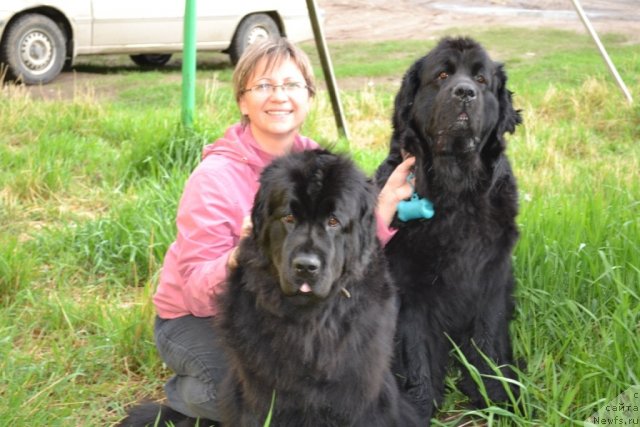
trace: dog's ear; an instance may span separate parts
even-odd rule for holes
[[[267,207],[268,203],[266,199],[266,195],[267,193],[261,185],[255,197],[251,213],[252,229],[251,235],[252,239],[257,241],[260,239],[260,235],[261,231],[264,227],[264,219],[268,217]]]
[[[523,122],[520,114],[520,110],[515,110],[513,106],[512,99],[513,93],[506,88],[507,76],[502,64],[497,64],[497,69],[496,76],[498,81],[497,94],[499,105],[499,118],[496,130],[496,135],[500,142],[502,150],[507,145],[503,135],[508,132],[512,134],[515,130],[516,126]]]
[[[277,183],[283,178],[278,174],[279,168],[277,161],[263,169],[259,180],[260,184],[257,192],[255,196],[251,213],[252,229],[251,238],[266,245],[268,241],[268,222],[273,213],[274,206],[277,206],[277,198],[283,196],[276,191]]]
[[[420,77],[422,66],[425,58],[421,58],[414,63],[404,75],[400,89],[395,98],[394,105],[394,111],[392,121],[394,130],[393,132],[392,143],[397,140],[400,135],[402,135],[409,124],[411,119],[411,112],[413,108],[414,100],[421,83]],[[391,147],[398,150],[403,147],[395,147]]]
[[[356,192],[357,198],[353,201],[358,204],[360,214],[357,221],[353,221],[353,232],[350,240],[347,244],[349,248],[347,251],[345,264],[348,268],[349,274],[358,279],[362,278],[365,274],[370,265],[372,257],[378,246],[375,209],[377,198],[377,191],[373,183],[369,180],[365,182],[356,184],[357,188]]]
[[[502,64],[497,63],[495,76],[497,81],[495,91],[499,106],[498,117],[497,123],[487,143],[482,151],[482,157],[487,164],[492,164],[506,148],[506,144],[505,134],[514,132],[516,128],[522,121],[520,110],[514,109],[512,99],[513,94],[506,86],[507,80],[507,76]]]
[[[382,187],[397,165],[401,163],[403,159],[403,152],[406,148],[405,143],[405,134],[410,125],[412,118],[412,111],[415,97],[420,86],[420,74],[424,57],[414,63],[408,70],[403,77],[402,84],[395,98],[392,120],[393,130],[390,143],[389,154],[383,163],[379,167],[375,175],[376,182],[379,187]]]
[[[360,196],[360,211],[361,225],[363,228],[363,234],[365,237],[360,247],[368,248],[375,242],[376,236],[376,225],[375,221],[376,219],[375,208],[377,204],[377,198],[378,192],[374,184],[371,180],[365,180],[363,191],[359,192]],[[373,233],[367,232],[373,229]]]

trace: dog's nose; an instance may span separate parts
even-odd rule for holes
[[[464,82],[456,85],[453,89],[453,96],[463,102],[468,102],[476,98],[476,91],[474,87],[469,83]]]
[[[310,254],[300,254],[295,257],[292,262],[292,266],[297,274],[301,274],[314,275],[318,273],[321,266],[321,262],[320,258],[316,255]]]

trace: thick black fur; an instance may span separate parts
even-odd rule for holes
[[[331,426],[417,426],[413,408],[399,396],[399,390],[390,369],[397,312],[397,300],[375,232],[375,188],[349,160],[323,151],[308,151],[277,159],[263,173],[252,213],[253,233],[240,245],[239,266],[231,275],[228,291],[221,300],[218,324],[227,347],[230,361],[230,373],[224,386],[223,409],[225,425],[246,427],[262,426],[269,412],[271,400],[275,396],[271,425],[280,427]]]
[[[223,413],[229,425],[245,427],[262,426],[269,412],[272,394],[275,398],[271,424],[278,427],[333,426],[408,426],[417,425],[412,407],[399,397],[398,387],[390,369],[397,312],[396,292],[389,279],[385,260],[376,238],[374,210],[376,200],[374,187],[350,160],[322,151],[308,151],[278,159],[264,170],[252,213],[253,233],[240,247],[239,266],[231,275],[228,292],[222,298],[218,324],[228,348],[230,372],[224,387]]]
[[[418,194],[431,200],[436,208],[433,219],[413,220],[405,223],[395,220],[399,230],[385,248],[392,275],[399,289],[401,304],[396,339],[395,366],[402,379],[401,386],[423,417],[431,417],[434,407],[441,403],[444,392],[444,381],[452,348],[451,340],[460,348],[467,360],[483,374],[495,375],[479,352],[491,359],[507,378],[515,378],[509,324],[514,308],[514,281],[511,255],[518,237],[516,222],[518,193],[515,179],[505,152],[505,133],[512,133],[522,119],[512,104],[512,94],[506,87],[507,77],[502,65],[493,61],[478,43],[468,38],[445,38],[429,53],[415,62],[406,73],[395,101],[392,136],[389,155],[376,172],[377,183],[381,187],[406,153],[416,156],[415,187]],[[470,397],[472,404],[483,407],[486,403],[467,370],[463,368],[459,388]],[[490,399],[495,402],[508,402],[508,395],[501,382],[485,378],[484,385]]]
[[[397,294],[391,282],[384,255],[377,240],[374,210],[376,199],[376,188],[348,159],[320,150],[289,155],[276,160],[264,170],[252,212],[253,233],[242,241],[238,256],[238,267],[231,272],[227,289],[219,299],[216,324],[228,353],[229,371],[220,393],[223,426],[244,427],[263,427],[273,402],[271,425],[279,427],[409,427],[419,425],[413,408],[401,395],[390,368],[398,307]],[[136,427],[154,423],[161,406],[148,405],[134,409],[122,425]],[[194,426],[196,420],[179,415],[164,406],[160,426],[170,420],[185,426]]]

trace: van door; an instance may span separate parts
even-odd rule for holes
[[[181,47],[183,26],[184,2],[172,0],[168,1],[146,0],[92,0],[93,16],[93,46],[98,50],[106,52],[112,49],[122,51],[123,46],[129,48],[133,51],[142,53],[147,48],[162,46],[171,46],[175,49]]]

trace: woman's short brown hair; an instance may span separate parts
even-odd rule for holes
[[[233,75],[233,85],[235,98],[238,103],[240,98],[244,92],[249,80],[255,71],[256,66],[264,59],[266,59],[265,69],[270,69],[285,60],[292,60],[299,68],[304,78],[310,97],[314,96],[316,90],[315,85],[313,71],[309,58],[303,51],[285,38],[272,38],[256,41],[247,47],[236,66]],[[243,124],[246,124],[247,118],[243,117]]]

